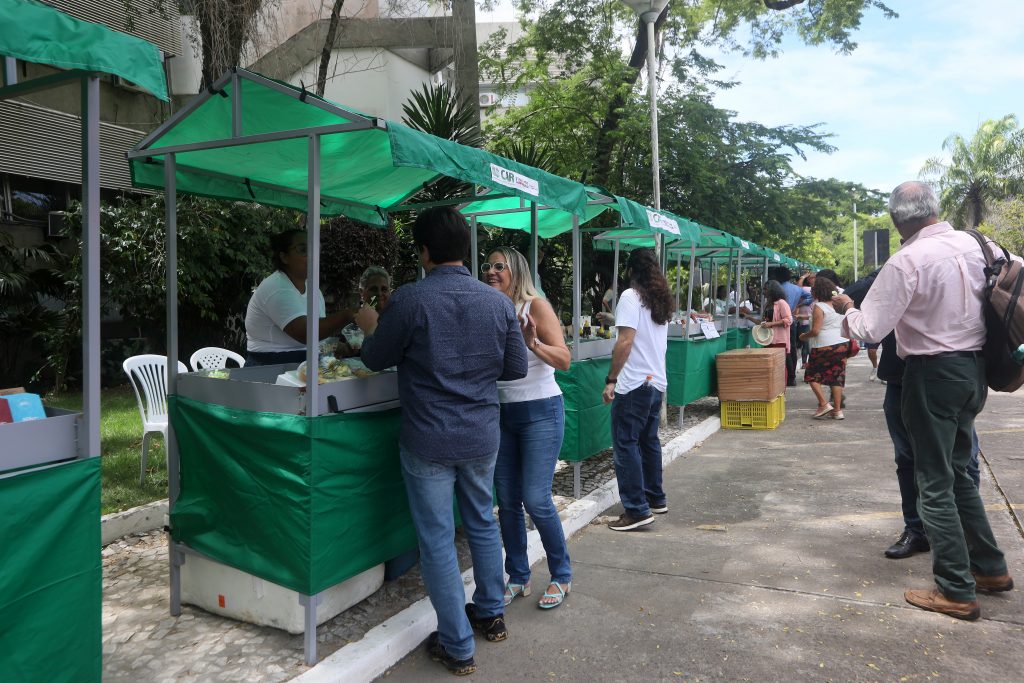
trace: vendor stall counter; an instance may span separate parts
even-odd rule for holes
[[[315,627],[377,590],[383,582],[383,563],[416,548],[416,537],[409,512],[398,455],[399,410],[396,372],[388,372],[320,384],[321,416],[306,418],[305,388],[274,383],[295,368],[295,364],[232,369],[178,376],[178,393],[168,399],[180,453],[181,492],[171,513],[171,528],[181,574],[182,599],[212,612],[315,636]],[[268,581],[253,594],[249,588],[258,580]]]
[[[712,395],[715,390],[715,356],[727,349],[729,336],[725,335],[712,339],[697,337],[687,338],[669,337],[666,358],[666,367],[668,383],[666,398],[668,405],[679,406],[681,416],[686,405],[701,398]]]

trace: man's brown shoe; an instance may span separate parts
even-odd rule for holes
[[[975,580],[977,589],[992,592],[1000,592],[1009,591],[1014,588],[1014,583],[1012,577],[1008,574],[993,576],[984,576],[971,572]]]
[[[967,620],[977,620],[980,616],[980,607],[977,601],[957,601],[948,599],[937,589],[929,590],[906,590],[904,596],[906,601],[910,604],[923,609],[948,615],[958,619]]]

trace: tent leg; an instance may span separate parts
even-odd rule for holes
[[[678,424],[678,429],[682,429],[684,425],[684,417],[685,405],[679,405]]]
[[[304,623],[304,645],[305,663],[309,666],[314,666],[317,662],[317,647],[316,634],[317,623],[316,608],[321,600],[320,595],[310,596],[299,594],[299,602],[305,608]]]
[[[185,553],[180,550],[178,544],[169,539],[168,544],[170,589],[170,615],[176,617],[181,615],[181,566],[185,563],[186,559]]]
[[[575,499],[579,499],[581,496],[581,462],[576,460],[573,464],[573,490]]]

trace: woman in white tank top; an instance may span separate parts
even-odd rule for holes
[[[499,508],[499,525],[506,554],[505,569],[509,576],[505,591],[505,605],[518,596],[528,596],[531,592],[524,509],[530,516],[546,550],[551,582],[538,604],[543,610],[559,607],[571,588],[571,566],[560,518],[552,498],[552,483],[555,466],[562,442],[564,425],[564,409],[561,391],[554,377],[555,369],[567,370],[570,363],[570,353],[564,342],[561,326],[550,304],[535,291],[526,259],[515,249],[501,248],[492,252],[481,268],[485,282],[511,297],[521,321],[524,340],[530,352],[527,376],[519,380],[498,383],[501,439],[495,469],[494,482]]]
[[[849,349],[849,340],[841,335],[842,316],[836,312],[830,302],[837,285],[827,278],[818,276],[812,288],[815,303],[812,310],[811,330],[798,335],[801,341],[809,341],[811,346],[809,359],[805,367],[805,380],[810,386],[819,403],[813,417],[818,418],[830,417],[834,419],[845,419],[841,406],[843,389],[845,385],[846,361]],[[822,386],[830,386],[832,402],[827,401]]]

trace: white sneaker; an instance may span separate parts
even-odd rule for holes
[[[870,373],[869,376],[868,381],[872,381],[872,382],[876,380],[876,369],[873,368]]]

